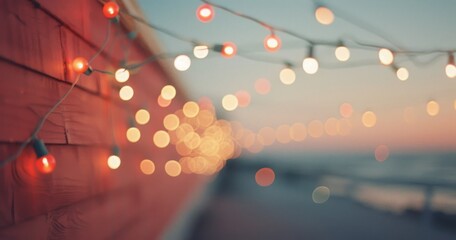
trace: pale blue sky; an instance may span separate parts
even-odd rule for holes
[[[269,32],[259,25],[217,9],[213,21],[209,23],[200,23],[194,14],[201,2],[197,0],[138,0],[147,18],[152,23],[192,39],[198,40],[211,44],[232,41],[238,45],[239,51],[258,52],[256,56],[263,56],[267,58],[288,60],[296,64],[297,80],[292,86],[285,86],[279,80],[279,71],[284,66],[267,63],[256,62],[237,57],[230,59],[225,59],[212,52],[208,59],[199,60],[193,58],[191,68],[185,72],[178,72],[182,84],[194,100],[204,96],[210,97],[217,107],[221,107],[221,99],[226,94],[232,94],[239,90],[246,90],[251,93],[252,99],[250,107],[223,113],[226,118],[240,121],[246,126],[254,130],[266,126],[276,127],[281,124],[290,124],[298,121],[306,123],[314,119],[324,120],[330,117],[339,117],[339,105],[345,102],[351,103],[358,114],[366,110],[375,110],[379,119],[391,117],[391,112],[402,110],[408,107],[424,108],[427,100],[436,99],[441,104],[441,108],[452,109],[453,102],[456,97],[456,79],[448,79],[443,71],[448,57],[443,56],[424,66],[414,64],[405,58],[397,57],[397,62],[409,69],[410,79],[404,82],[399,81],[391,69],[377,64],[369,66],[340,68],[325,68],[325,66],[350,66],[351,62],[377,62],[377,51],[352,50],[352,57],[348,63],[339,63],[335,60],[332,47],[317,47],[316,56],[322,64],[321,69],[314,75],[307,75],[301,68],[302,59],[306,56],[307,44],[303,41],[281,33],[276,33],[282,40],[282,49],[277,53],[266,53],[263,48],[263,39]],[[334,41],[347,38],[384,46],[392,46],[381,38],[337,17],[338,14],[354,19],[360,24],[368,26],[409,50],[456,49],[456,32],[454,28],[456,21],[456,1],[448,0],[433,1],[429,0],[405,0],[401,1],[389,0],[378,1],[354,0],[320,1],[333,8],[337,19],[331,26],[324,26],[316,22],[313,13],[316,1],[304,0],[289,0],[285,1],[263,0],[214,1],[214,2],[260,19],[270,23],[316,39]],[[157,36],[166,52],[191,52],[191,45],[157,32]],[[266,78],[270,80],[272,87],[271,93],[265,96],[254,93],[254,82],[259,78]],[[454,112],[442,111],[442,117],[454,117]],[[418,59],[425,61],[433,58],[430,56]]]

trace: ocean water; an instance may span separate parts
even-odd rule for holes
[[[332,196],[338,196],[350,198],[356,201],[377,209],[398,213],[403,213],[409,211],[431,211],[454,215],[456,211],[456,153],[415,153],[390,155],[386,160],[381,162],[376,160],[373,154],[319,154],[297,153],[286,153],[282,154],[272,154],[257,156],[243,160],[251,162],[261,166],[270,166],[278,175],[283,174],[301,176],[311,176],[318,179],[318,184],[329,188]]]

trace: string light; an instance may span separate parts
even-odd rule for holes
[[[35,162],[35,166],[38,171],[44,174],[48,174],[52,172],[55,169],[56,163],[54,156],[48,152],[45,145],[43,141],[39,139],[34,139],[32,143],[35,153],[35,154],[37,158]]]
[[[109,156],[107,160],[107,164],[110,169],[114,170],[119,168],[121,164],[121,160],[119,156],[119,152],[120,152],[118,147],[117,146],[113,146],[111,150],[112,151],[110,156]]]
[[[131,127],[127,130],[126,134],[127,140],[132,143],[135,143],[139,141],[141,137],[141,133],[139,129],[135,127]]]
[[[205,23],[209,22],[213,19],[214,15],[214,11],[211,5],[207,4],[202,4],[204,5],[199,6],[196,12],[197,17],[201,22]]]
[[[166,100],[171,100],[175,98],[176,94],[176,90],[174,86],[171,85],[167,85],[163,87],[161,91],[161,97]]]
[[[313,47],[310,47],[308,57],[306,57],[303,61],[302,66],[304,71],[308,74],[314,74],[318,71],[319,67],[319,63],[318,62],[313,56]]]
[[[202,45],[198,45],[194,47],[193,52],[194,56],[199,59],[203,59],[207,57],[209,52],[209,50],[208,46]]]
[[[117,17],[120,9],[117,3],[113,2],[108,2],[104,4],[103,9],[103,14],[106,18],[110,19],[115,18]]]
[[[402,81],[406,81],[409,77],[409,73],[407,69],[403,67],[399,68],[397,68],[396,73],[398,79]]]
[[[132,99],[134,95],[134,91],[132,87],[127,85],[126,85],[122,87],[119,92],[119,97],[124,101],[128,101]]]
[[[128,80],[130,76],[130,74],[128,70],[124,68],[119,68],[115,73],[115,77],[116,81],[120,83],[124,83],[124,82],[128,81]]]
[[[338,60],[342,62],[348,61],[350,58],[350,51],[347,47],[343,45],[339,45],[335,50],[335,55]]]
[[[213,49],[216,51],[221,53],[223,57],[230,58],[234,57],[236,54],[237,49],[235,44],[231,42],[227,42],[222,45],[215,45]]]
[[[72,63],[72,67],[75,72],[80,74],[85,73],[83,74],[89,75],[91,74],[93,70],[92,69],[89,65],[88,60],[82,57],[78,57],[74,59]]]
[[[325,25],[329,25],[333,23],[334,21],[334,15],[332,11],[328,8],[323,6],[319,6],[315,11],[315,17],[317,21],[321,24]]]
[[[188,118],[193,118],[197,116],[199,112],[200,109],[198,104],[196,102],[190,101],[185,103],[182,110],[183,110],[183,114]]]
[[[362,122],[365,127],[370,128],[374,127],[376,125],[377,119],[377,118],[374,112],[370,111],[366,111],[362,116]]]
[[[154,162],[148,159],[145,159],[141,161],[140,165],[140,169],[142,173],[146,175],[150,175],[154,173],[155,171],[155,166]]]
[[[281,41],[279,37],[278,37],[274,34],[270,34],[272,35],[268,35],[264,40],[264,46],[266,50],[270,52],[274,52],[280,49],[281,45]]]
[[[186,55],[180,55],[175,58],[174,63],[175,68],[180,71],[185,71],[189,69],[191,64],[191,59]]]
[[[137,111],[135,115],[135,119],[138,124],[143,125],[147,124],[150,120],[150,112],[145,109],[141,109]]]
[[[394,59],[394,55],[392,51],[386,48],[383,48],[379,50],[378,55],[380,62],[384,65],[391,65],[393,63]]]
[[[456,67],[453,53],[449,53],[448,59],[448,63],[445,68],[445,70],[447,77],[451,78],[455,78],[456,76]]]
[[[438,115],[440,110],[440,106],[439,105],[436,101],[432,100],[428,102],[426,106],[426,109],[429,116],[433,117]]]
[[[222,100],[222,104],[223,108],[227,111],[234,111],[238,106],[238,100],[235,95],[229,94],[227,95],[225,95]]]
[[[294,70],[288,67],[284,67],[280,72],[280,73],[279,77],[281,82],[286,85],[290,85],[294,83],[296,79],[296,75]]]

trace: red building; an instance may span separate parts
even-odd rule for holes
[[[102,13],[103,1],[90,0],[68,1],[40,0],[5,0],[0,2],[0,10],[2,35],[0,39],[0,157],[2,161],[18,152],[19,148],[31,135],[39,121],[68,91],[78,75],[71,66],[73,59],[80,56],[89,59],[103,48],[90,64],[94,71],[89,76],[82,74],[79,81],[69,95],[48,117],[36,137],[42,139],[56,160],[55,170],[49,174],[41,174],[35,167],[36,156],[30,142],[18,158],[0,167],[0,239],[154,239],[161,236],[195,188],[203,182],[204,178],[197,175],[183,174],[173,178],[165,173],[164,166],[169,159],[179,159],[174,148],[158,148],[153,143],[153,134],[162,129],[164,116],[181,108],[186,99],[185,94],[179,87],[165,65],[157,61],[151,61],[138,68],[130,69],[131,77],[127,83],[116,82],[113,76],[102,72],[113,72],[121,66],[141,62],[159,51],[151,36],[151,30],[131,18],[128,14],[141,15],[134,1],[117,1],[122,9],[118,22],[105,18]],[[176,86],[177,96],[168,107],[160,107],[157,101],[162,87],[168,84]],[[121,166],[117,169],[110,169],[106,163],[114,145],[120,148]],[[134,117],[138,109],[147,109],[150,114],[150,121],[143,126],[135,122]],[[125,133],[133,125],[142,132],[140,140],[134,143],[128,142]],[[127,84],[134,89],[134,97],[129,101],[122,101],[119,97],[119,90]],[[150,176],[141,172],[140,164],[143,159],[151,159],[156,170]]]

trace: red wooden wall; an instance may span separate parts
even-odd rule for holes
[[[178,96],[168,108],[159,107],[156,101],[162,87],[173,78],[155,61],[132,73],[129,83],[135,90],[135,97],[127,103],[118,99],[118,90],[121,85],[113,81],[111,76],[98,73],[83,77],[65,102],[49,117],[39,135],[57,160],[56,170],[50,175],[39,174],[33,167],[34,153],[29,146],[17,160],[0,169],[0,239],[154,239],[162,233],[197,186],[202,183],[203,178],[186,174],[173,178],[166,175],[164,165],[167,160],[177,158],[177,154],[171,148],[158,149],[152,144],[153,132],[163,128],[162,121],[165,115],[180,108],[185,100],[178,88]],[[68,66],[75,56],[91,57],[101,46],[105,37],[108,23],[101,13],[102,4],[95,0],[58,1],[52,0],[33,1],[27,0],[0,0],[0,79],[0,160],[14,153],[18,147],[30,134],[39,120],[69,88],[76,75]],[[93,68],[114,71],[122,61],[134,62],[147,58],[151,53],[140,44],[137,39],[129,39],[122,24],[112,24],[110,40],[105,50],[92,64]],[[126,142],[125,132],[134,113],[142,107],[147,107],[151,114],[151,123],[138,127],[142,133],[141,141],[134,143]],[[116,170],[109,169],[106,163],[114,138],[121,150],[122,166]],[[151,175],[143,175],[139,168],[139,162],[146,157],[155,161],[156,171]]]

